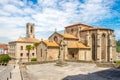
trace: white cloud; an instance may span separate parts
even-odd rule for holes
[[[86,0],[85,3],[80,5],[80,10],[81,8],[80,12],[81,16],[83,19],[82,20],[83,22],[87,22],[88,20],[88,23],[93,23],[101,20],[107,18],[111,17],[110,8],[112,7],[107,5],[109,3],[109,5],[112,0],[110,1],[107,0],[108,2],[104,2],[104,0]],[[112,6],[112,3],[111,4]]]
[[[94,23],[107,18],[111,17],[111,12],[110,14],[111,9],[110,9],[113,4],[114,4],[113,0],[84,0],[84,2],[82,3],[78,0],[40,0],[36,1],[39,2],[35,4],[31,1],[28,2],[27,0],[19,1],[21,0],[0,0],[0,24],[2,27],[0,31],[0,36],[5,37],[3,36],[7,37],[12,40],[16,40],[17,39],[19,35],[21,35],[25,34],[25,27],[27,22],[30,22],[35,23],[37,32],[43,31],[54,31],[55,28],[57,28],[57,30],[63,30],[65,26],[69,25],[70,24],[78,22],[82,22],[90,24]],[[9,33],[7,30],[5,29],[9,29]],[[40,33],[39,33],[39,35],[44,35]],[[39,37],[37,38],[41,38],[41,36],[37,36]],[[3,34],[7,34],[8,35],[3,35]],[[38,35],[38,33],[36,34]]]

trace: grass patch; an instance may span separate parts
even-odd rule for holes
[[[37,61],[37,58],[32,58],[31,61]]]
[[[120,60],[114,62],[119,65],[120,65]]]

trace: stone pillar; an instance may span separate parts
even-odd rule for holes
[[[112,40],[112,61],[115,61],[116,57],[116,53],[115,55],[116,51],[116,44],[115,39],[115,35],[113,33]]]
[[[80,32],[81,28],[82,27],[78,26],[78,32],[77,36],[80,42]]]
[[[85,45],[90,46],[90,41],[89,37],[90,39],[89,32],[88,30],[87,33],[86,38],[86,42],[87,44]]]
[[[101,36],[100,38],[101,34],[100,36],[100,32],[101,31],[97,30],[97,61],[100,61],[101,63]]]
[[[112,61],[112,42],[113,44],[112,35],[109,30],[109,54],[108,52],[110,59],[109,57],[110,60],[108,61]]]

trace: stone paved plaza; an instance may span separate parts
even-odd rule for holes
[[[110,70],[112,69],[106,68],[97,67],[95,64],[84,63],[80,63],[70,62],[69,61],[68,66],[61,67],[59,66],[55,66],[55,63],[37,64],[39,65],[28,65],[27,68],[27,72],[28,72],[31,79],[32,80],[120,80],[120,77],[118,77],[120,74],[120,73],[119,73],[118,74],[116,77],[112,76],[112,77],[107,75],[111,74]],[[113,69],[113,74],[116,73],[116,71],[115,73]],[[120,72],[120,71],[119,71],[117,72]]]

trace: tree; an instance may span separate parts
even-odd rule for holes
[[[36,55],[37,53],[37,48],[39,45],[39,43],[37,42],[34,43],[34,47],[36,50]]]
[[[10,59],[11,61],[11,57],[9,55],[5,54],[1,54],[0,57],[0,63],[8,63],[9,61]]]
[[[30,45],[26,45],[26,50],[28,51],[27,55],[28,57],[28,61],[29,63],[29,59],[30,55],[29,57],[30,53],[30,49],[31,50],[34,48]]]
[[[116,43],[116,51],[119,52],[120,52],[120,40],[117,40]]]

